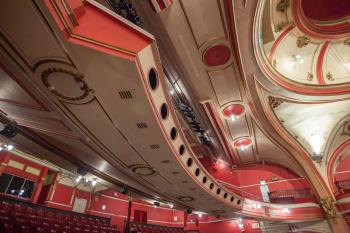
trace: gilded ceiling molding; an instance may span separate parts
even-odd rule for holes
[[[279,107],[283,102],[283,100],[279,98],[273,96],[269,96],[268,99],[269,99],[269,103],[272,109],[275,109]]]
[[[320,200],[321,207],[322,207],[327,217],[327,218],[334,219],[337,215],[337,211],[335,205],[335,203],[332,198],[328,197]]]
[[[285,13],[290,5],[290,1],[288,0],[279,0],[281,1],[277,4],[276,8],[278,12],[279,11]]]
[[[306,36],[299,36],[297,39],[297,46],[298,48],[302,48],[309,44],[310,42],[310,38]]]

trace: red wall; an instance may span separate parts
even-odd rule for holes
[[[4,194],[0,194],[2,195],[33,202],[37,203],[42,188],[43,186],[45,176],[46,177],[48,170],[49,169],[45,167],[15,155],[8,151],[4,151],[4,150],[0,152],[0,175],[3,173],[7,173],[21,177],[35,182],[36,184],[31,199],[17,197],[10,195]],[[24,164],[24,168],[21,170],[17,168],[11,167],[7,165],[10,160],[12,160],[22,164]],[[26,167],[28,167],[29,166],[39,170],[40,174],[39,175],[35,175],[31,173],[25,171]]]
[[[65,210],[72,210],[73,204],[76,197],[87,199],[87,204],[86,213],[88,214],[111,218],[111,223],[117,225],[119,230],[122,230],[128,213],[128,203],[127,196],[111,190],[96,193],[92,197],[90,192],[83,191],[77,188],[54,182],[50,185],[44,186],[37,186],[39,192],[41,191],[39,202],[47,206]],[[151,204],[137,200],[133,200],[131,216],[131,220],[133,220],[135,210],[147,211],[147,219],[149,224],[177,227],[184,227],[184,212],[182,211],[164,207],[156,208]],[[211,233],[215,231],[224,232],[241,232],[235,221],[218,221],[216,218],[207,216],[199,217],[193,214],[188,216],[186,230],[198,230],[202,233]],[[18,169],[1,165],[0,172],[6,172],[43,183],[43,177],[46,177],[48,168],[47,168],[24,159],[7,152],[0,154],[0,162],[6,163],[11,159],[43,171],[39,177]],[[222,169],[222,172],[217,173],[220,179],[225,180],[239,184],[239,176],[227,175],[229,169]],[[261,232],[251,229],[251,221],[244,220],[245,228],[246,232]],[[194,223],[198,220],[199,224],[198,226]],[[101,209],[104,204],[106,209]]]

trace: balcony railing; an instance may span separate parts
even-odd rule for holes
[[[274,199],[289,198],[309,198],[313,196],[311,189],[297,189],[293,190],[279,190],[271,192],[269,194],[270,199]]]
[[[336,181],[336,185],[338,189],[339,189],[343,192],[349,192],[350,190],[350,180],[342,180],[340,181]]]

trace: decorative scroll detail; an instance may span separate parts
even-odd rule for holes
[[[140,176],[153,176],[158,175],[158,172],[152,167],[148,165],[140,164],[135,164],[128,167],[136,174]]]
[[[275,32],[279,32],[282,31],[285,26],[289,24],[288,23],[287,21],[284,21],[276,25],[275,26],[275,30],[274,28]]]
[[[344,124],[343,131],[341,134],[342,135],[350,135],[350,121],[346,121]]]
[[[350,38],[349,38],[344,41],[344,45],[349,46],[350,46]]]
[[[275,109],[279,107],[283,102],[281,99],[271,96],[269,96],[269,103],[272,109]]]
[[[337,213],[334,203],[332,199],[328,197],[329,198],[325,198],[320,200],[320,204],[323,209],[325,213],[328,218],[335,218],[337,214]]]
[[[312,81],[314,76],[312,73],[308,72],[307,73],[307,79],[308,81]]]
[[[277,11],[284,12],[282,13],[286,12],[286,11],[290,5],[290,1],[288,0],[281,0],[277,5]]]
[[[299,36],[297,39],[297,46],[298,48],[302,48],[309,44],[310,42],[310,38],[306,36]]]
[[[333,75],[329,72],[328,72],[326,76],[326,78],[330,81],[334,81]]]

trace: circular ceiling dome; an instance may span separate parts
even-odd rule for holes
[[[231,52],[228,46],[221,44],[217,45],[214,45],[208,48],[204,51],[203,58],[204,63],[208,66],[220,66],[225,64],[229,61],[231,54]]]
[[[238,117],[245,113],[245,108],[242,104],[236,103],[235,103],[227,106],[222,109],[222,113],[224,117],[232,120],[233,119],[240,118]]]
[[[233,142],[233,146],[237,148],[245,148],[251,145],[252,143],[252,141],[250,137],[245,137],[237,139]]]

